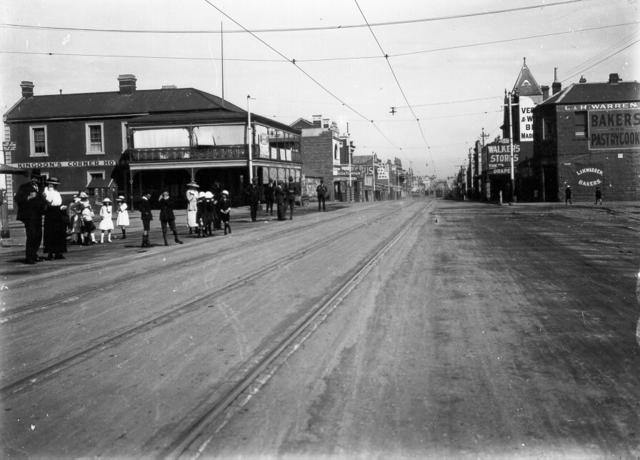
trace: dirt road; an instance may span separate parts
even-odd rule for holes
[[[596,210],[536,206],[498,207],[474,203],[409,201],[378,203],[301,217],[291,222],[267,222],[223,238],[136,253],[123,249],[108,263],[68,263],[54,277],[41,273],[5,284],[3,300],[8,306],[0,317],[4,353],[0,383],[4,456],[165,456],[197,425],[198,434],[187,453],[205,457],[246,455],[339,456],[565,456],[640,455],[640,352],[634,336],[638,312],[634,292],[640,257],[637,223]],[[261,385],[233,403],[222,422],[206,414],[318,305],[322,304],[376,254],[380,256],[316,325],[258,378]]]

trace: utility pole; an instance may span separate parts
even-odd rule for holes
[[[508,101],[509,123],[509,142],[510,164],[510,194],[509,201],[513,201],[514,193],[514,152],[513,137],[512,114],[512,92],[508,92]]]
[[[373,178],[372,185],[373,192],[372,197],[372,201],[375,201],[375,193],[376,177],[375,158],[375,152],[372,152],[372,163],[373,169],[372,180]]]
[[[221,20],[220,38],[221,36],[221,91],[222,105],[224,108],[225,104],[224,83],[224,56],[223,35],[223,24]]]
[[[247,95],[247,133],[248,155],[249,182],[252,183],[253,175],[252,149],[253,135],[253,131],[251,125],[251,117],[250,106],[249,108],[251,98],[250,95]]]
[[[346,125],[347,131],[347,139],[346,144],[347,142],[348,166],[348,172],[349,176],[348,187],[349,202],[353,201],[352,181],[351,164],[351,150],[350,139],[349,124],[348,121]]]

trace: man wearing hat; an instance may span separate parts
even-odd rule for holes
[[[46,205],[44,224],[44,252],[48,253],[48,260],[59,259],[64,259],[63,253],[67,251],[66,242],[66,231],[67,225],[66,218],[66,206],[62,207],[62,198],[57,188],[60,183],[56,177],[52,177],[46,180],[47,187],[43,193]]]
[[[15,199],[17,206],[17,220],[22,221],[25,227],[26,239],[25,251],[26,255],[25,259],[25,263],[30,264],[34,264],[39,260],[37,253],[39,247],[42,239],[42,216],[44,211],[45,203],[40,186],[40,170],[34,168],[31,172],[30,181],[21,185],[18,189]]]
[[[141,214],[141,220],[143,224],[143,233],[142,248],[151,247],[149,239],[150,226],[150,222],[153,218],[151,208],[150,197],[151,199],[151,194],[147,192],[142,195],[140,204],[139,206]]]

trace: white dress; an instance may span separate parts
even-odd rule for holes
[[[198,227],[197,220],[197,202],[198,192],[193,190],[187,190],[186,195],[188,201],[187,214],[187,223],[188,227],[193,228]]]
[[[121,226],[130,226],[128,208],[126,203],[120,203],[118,207],[116,225],[120,227]]]
[[[99,224],[98,229],[102,231],[113,230],[114,226],[112,218],[112,205],[103,205],[100,210],[100,214],[101,220]]]

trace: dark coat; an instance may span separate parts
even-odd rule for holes
[[[286,199],[290,201],[294,200],[297,193],[297,185],[295,182],[291,181],[287,183],[285,190],[286,195]]]
[[[146,199],[141,199],[139,207],[140,207],[141,217],[142,220],[149,220],[147,221],[153,220],[153,216],[151,210],[151,205],[150,201]]]
[[[175,220],[174,209],[174,201],[170,198],[168,199],[159,199],[160,215],[160,221],[168,221]]]
[[[251,184],[247,187],[246,192],[246,194],[250,203],[252,204],[256,204],[260,201],[261,195],[261,190],[260,186]]]
[[[44,213],[46,203],[42,194],[37,185],[34,186],[30,181],[19,186],[15,199],[15,200],[18,207],[16,219],[24,222],[37,220],[41,220]],[[36,196],[30,196],[33,192]]]

